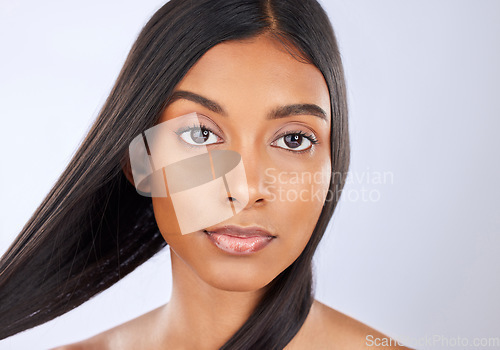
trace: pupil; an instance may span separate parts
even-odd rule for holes
[[[302,135],[296,134],[290,134],[285,136],[284,141],[287,146],[291,148],[296,148],[300,146],[302,142]]]
[[[191,138],[195,143],[199,143],[200,144],[206,142],[209,136],[209,131],[205,129],[199,128],[197,129],[195,129],[191,130],[190,134]]]

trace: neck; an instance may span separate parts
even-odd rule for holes
[[[208,349],[218,349],[244,324],[256,307],[265,290],[247,291],[229,291],[216,288],[203,280],[170,249],[173,275],[172,295],[169,303],[164,306],[163,315],[165,322],[161,322],[167,327],[164,334],[168,334],[168,345],[174,349],[173,342],[181,344],[185,348]]]

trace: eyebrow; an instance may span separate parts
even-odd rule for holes
[[[271,120],[297,115],[310,115],[315,116],[326,121],[328,120],[327,114],[322,108],[315,104],[291,104],[274,108],[265,118]],[[221,105],[214,101],[193,92],[181,90],[176,90],[170,97],[167,104],[168,105],[179,99],[189,100],[201,105],[215,113],[216,113],[228,118],[228,114]]]

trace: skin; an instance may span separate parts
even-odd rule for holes
[[[321,73],[315,66],[297,61],[276,41],[264,35],[249,40],[226,42],[215,46],[201,58],[176,87],[175,91],[193,92],[218,103],[228,115],[223,116],[192,100],[179,99],[169,104],[157,122],[174,120],[193,112],[199,113],[209,118],[202,120],[213,130],[218,129],[218,144],[207,145],[207,150],[223,149],[236,151],[241,155],[245,168],[249,194],[248,203],[243,203],[239,213],[217,225],[233,224],[245,227],[256,225],[263,227],[277,237],[266,247],[250,255],[236,256],[222,251],[211,243],[202,230],[180,235],[171,197],[153,197],[154,214],[159,228],[170,247],[173,282],[170,302],[135,319],[84,341],[58,349],[161,349],[218,349],[241,327],[256,306],[270,282],[300,255],[308,241],[319,217],[326,194],[331,166],[330,151],[330,99],[326,83]],[[339,349],[382,348],[364,344],[366,335],[384,338],[383,334],[315,300],[304,326],[285,349]],[[269,120],[265,116],[276,107],[298,103],[315,104],[325,112],[325,119],[306,113]],[[297,153],[284,142],[281,132],[300,131],[314,135],[318,142],[303,153]],[[324,195],[319,199],[294,200],[278,195],[302,191],[320,191]],[[322,183],[306,181],[294,184],[292,177],[297,173],[318,173],[327,174]],[[276,177],[281,172],[281,181],[273,183],[269,168]],[[125,167],[124,171],[129,181],[133,182],[130,170]],[[242,199],[235,190],[235,201]],[[194,150],[185,150],[187,155]]]

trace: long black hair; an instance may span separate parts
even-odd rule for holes
[[[48,321],[71,310],[112,285],[164,248],[166,244],[155,222],[151,198],[140,196],[124,176],[122,169],[128,158],[127,148],[133,138],[156,123],[176,85],[205,52],[215,45],[228,40],[242,40],[262,34],[268,34],[279,40],[296,58],[314,64],[323,73],[331,98],[331,147],[332,175],[328,196],[310,240],[300,256],[271,282],[265,295],[245,324],[220,349],[281,349],[287,345],[304,323],[314,299],[312,265],[312,257],[337,204],[349,165],[349,144],[346,90],[343,69],[335,35],[327,15],[317,0],[171,0],[158,10],[143,28],[132,48],[110,94],[88,134],[62,174],[0,261],[0,340]]]

